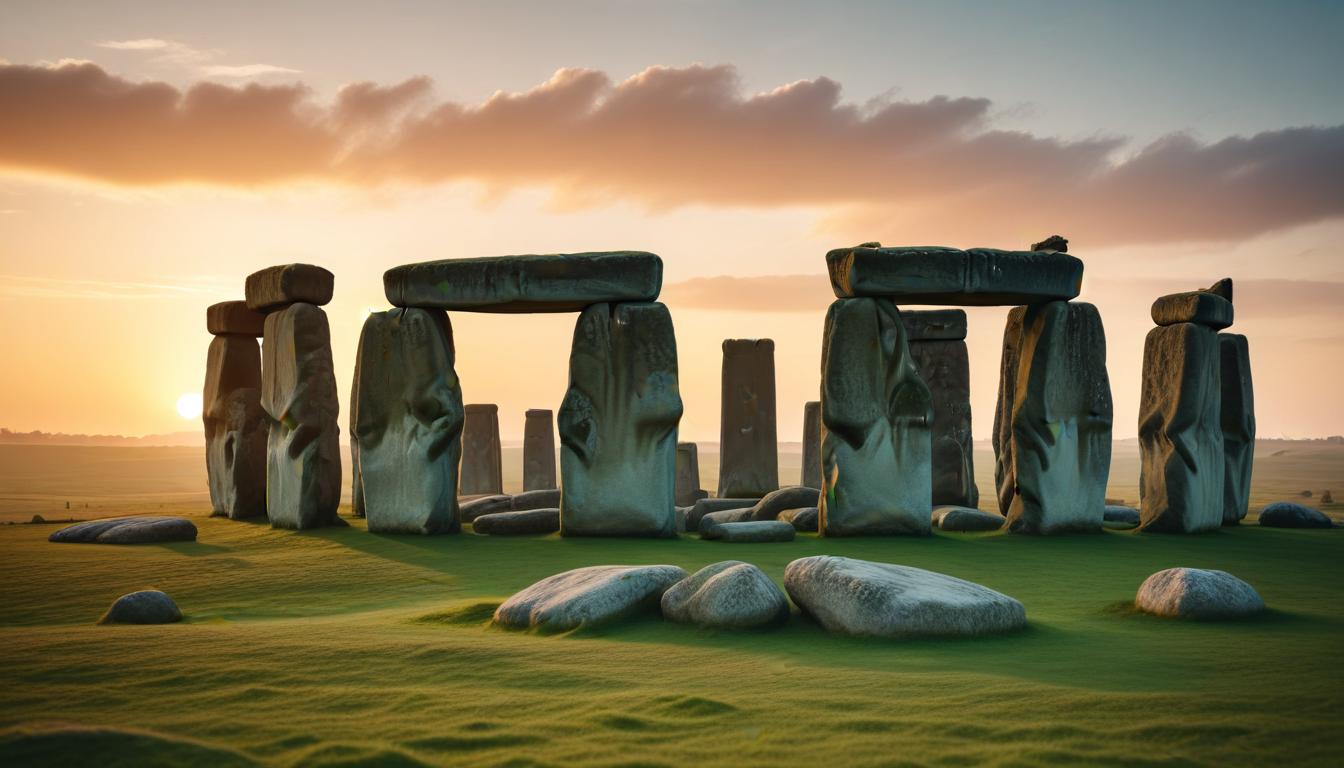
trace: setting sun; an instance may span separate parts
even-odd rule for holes
[[[176,409],[179,415],[185,419],[194,419],[198,418],[202,415],[203,407],[202,395],[199,393],[184,393],[176,400]]]

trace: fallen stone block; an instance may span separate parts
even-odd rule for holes
[[[543,632],[559,632],[598,625],[644,609],[657,610],[665,590],[689,575],[683,568],[668,565],[634,566],[600,565],[571,570],[546,578],[515,594],[498,607],[493,618],[495,624],[509,628],[534,629]]]
[[[936,507],[933,512],[932,521],[934,526],[943,531],[952,532],[978,532],[998,530],[1004,526],[1007,519],[1000,515],[976,509],[959,506],[948,505]]]
[[[702,538],[708,540],[717,540],[732,543],[769,543],[794,541],[796,531],[791,523],[773,520],[759,521],[726,522],[706,526],[702,520]]]
[[[50,534],[48,541],[62,543],[133,544],[188,541],[196,541],[198,528],[189,520],[181,517],[155,516],[133,516],[89,521],[68,526]]]
[[[787,597],[763,571],[751,564],[738,561],[722,561],[705,567],[675,584],[664,593],[661,600],[662,613],[668,620],[716,629],[748,629],[774,625],[787,619],[790,611]]]
[[[541,508],[518,511],[501,512],[477,516],[472,523],[473,531],[478,534],[493,535],[524,535],[547,534],[557,532],[560,527],[560,512],[558,508]]]

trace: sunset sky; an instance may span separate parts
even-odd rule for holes
[[[817,398],[827,249],[860,243],[1018,248],[1060,232],[1087,266],[1082,299],[1097,304],[1105,323],[1118,438],[1135,436],[1142,349],[1154,297],[1234,277],[1238,331],[1249,336],[1261,437],[1344,434],[1344,352],[1344,3],[853,3],[849,4],[604,2],[451,4],[365,3],[84,4],[4,1],[0,13],[0,427],[136,435],[195,429],[174,408],[180,394],[200,390],[206,353],[205,306],[241,296],[245,275],[268,264],[310,261],[336,273],[336,297],[328,307],[345,431],[353,356],[364,313],[386,307],[380,275],[395,264],[451,257],[621,249],[653,250],[665,259],[664,295],[677,329],[685,440],[718,440],[721,339],[775,338],[780,440],[800,440],[803,402]],[[574,315],[501,316],[452,313],[465,402],[498,402],[504,439],[521,439],[524,409],[560,405]],[[969,311],[974,435],[990,434],[1005,307]]]

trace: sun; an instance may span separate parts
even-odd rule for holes
[[[176,409],[179,415],[185,419],[194,419],[199,418],[202,414],[203,406],[202,395],[199,393],[184,393],[176,400]]]

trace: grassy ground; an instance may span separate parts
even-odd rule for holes
[[[425,538],[370,535],[357,520],[349,528],[297,533],[200,517],[198,543],[125,547],[49,544],[50,525],[0,525],[0,763],[151,764],[401,765],[970,764],[1337,765],[1344,740],[1344,531],[1275,531],[1250,525],[1200,536],[1105,534],[1045,539],[988,534],[936,535],[929,539],[799,540],[791,544],[735,545],[695,540],[651,541],[455,536]],[[550,637],[490,629],[485,622],[498,601],[547,574],[595,563],[675,563],[690,569],[730,557],[756,563],[778,580],[788,560],[822,552],[920,566],[980,582],[1023,601],[1030,627],[1017,635],[974,640],[866,641],[830,636],[799,615],[771,632],[708,632],[644,617],[597,631]],[[1261,619],[1235,623],[1188,623],[1134,614],[1127,606],[1143,577],[1173,565],[1223,568],[1253,583],[1273,610]],[[93,622],[118,594],[153,585],[171,593],[188,617],[183,624],[151,627],[94,626]],[[169,505],[152,511],[200,514],[200,505]]]

